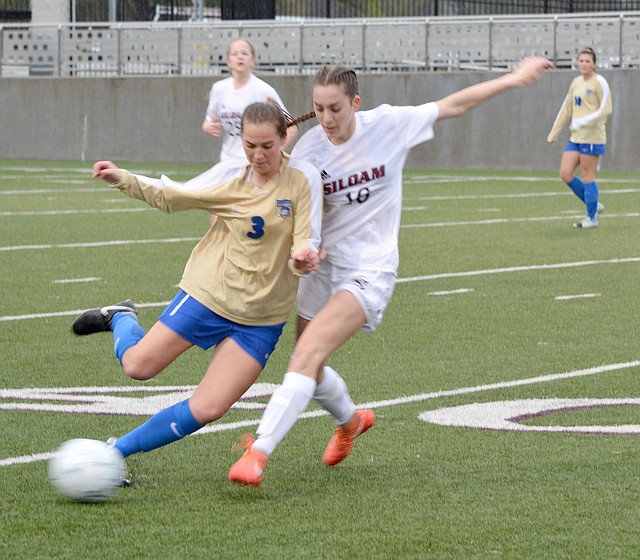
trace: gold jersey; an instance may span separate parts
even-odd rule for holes
[[[164,176],[160,179],[151,179],[125,171],[122,182],[112,185],[131,197],[144,201],[151,206],[169,212],[200,208],[219,217],[193,250],[184,270],[180,288],[217,314],[243,325],[269,325],[281,323],[288,319],[295,299],[299,276],[288,263],[292,255],[307,247],[317,250],[320,244],[320,232],[322,213],[322,189],[320,175],[313,166],[285,155],[279,174],[261,188],[254,187],[248,179],[249,164],[240,160],[221,162],[197,178],[186,183],[177,183]]]
[[[575,143],[598,144],[606,144],[606,134],[605,125],[607,118],[612,112],[612,97],[607,81],[601,76],[595,73],[587,81],[581,76],[576,77],[572,82],[551,130],[548,136],[548,142],[554,142],[565,125],[570,122],[569,128],[571,132],[570,140]]]

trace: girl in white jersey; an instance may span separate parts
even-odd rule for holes
[[[373,425],[375,417],[372,410],[356,410],[343,380],[336,371],[325,365],[332,352],[357,332],[375,330],[392,295],[398,267],[398,235],[401,209],[402,169],[411,147],[433,138],[433,126],[439,120],[459,116],[501,92],[534,83],[553,65],[546,59],[534,57],[525,60],[510,74],[467,88],[438,101],[414,107],[396,107],[384,105],[372,110],[359,112],[360,100],[355,71],[344,67],[325,67],[316,75],[313,90],[313,105],[320,125],[307,132],[297,143],[292,153],[316,165],[322,173],[325,205],[322,232],[326,258],[317,272],[301,282],[298,298],[298,339],[282,384],[272,395],[257,430],[258,439],[246,438],[247,450],[229,471],[229,481],[259,486],[268,458],[312,399],[332,414],[338,426],[323,455],[323,462],[330,466],[338,464],[349,454],[357,437]]]
[[[234,159],[220,163],[187,184],[177,184],[166,177],[155,179],[134,175],[105,161],[94,164],[94,179],[104,179],[111,186],[166,212],[195,209],[216,213],[220,217],[194,249],[184,271],[179,292],[147,334],[137,321],[137,307],[131,301],[86,311],[74,321],[73,330],[78,336],[112,330],[115,352],[125,373],[133,379],[147,380],[155,376],[191,347],[198,346],[205,349],[215,346],[207,371],[191,397],[159,412],[142,425],[115,441],[115,448],[125,457],[137,452],[148,451],[178,440],[223,416],[257,379],[276,344],[295,301],[299,276],[317,268],[322,207],[320,175],[311,164],[291,158],[282,151],[288,126],[281,110],[270,104],[254,103],[245,110],[242,121],[242,136],[247,160]]]
[[[581,75],[573,80],[547,139],[549,143],[554,142],[566,124],[570,122],[571,135],[562,157],[560,167],[560,177],[586,206],[586,217],[573,225],[578,228],[593,228],[598,226],[597,214],[605,208],[599,201],[599,191],[595,178],[599,157],[605,154],[606,136],[605,124],[608,116],[612,113],[612,97],[607,81],[600,75],[595,73],[596,63],[596,55],[592,48],[587,47],[579,52],[578,59],[578,67]],[[578,165],[581,170],[581,177],[574,176]]]
[[[227,51],[227,63],[231,76],[214,83],[211,88],[205,118],[202,124],[202,129],[205,133],[215,137],[222,137],[221,151],[218,161],[224,161],[230,158],[245,158],[242,141],[240,135],[240,120],[245,108],[253,102],[265,102],[271,98],[282,107],[285,106],[274,88],[253,74],[256,58],[255,47],[249,40],[242,38],[236,38],[229,43]],[[287,132],[287,145],[294,138],[297,129],[291,126]]]

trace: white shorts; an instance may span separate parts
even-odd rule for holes
[[[397,276],[391,272],[367,271],[339,267],[332,265],[327,261],[323,261],[318,271],[300,280],[297,303],[299,316],[310,321],[316,315],[333,295],[342,290],[348,291],[354,295],[362,308],[365,315],[365,323],[361,330],[365,332],[374,332],[379,325],[384,312],[392,296]]]

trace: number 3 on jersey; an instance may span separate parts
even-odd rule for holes
[[[247,233],[248,238],[257,239],[261,238],[264,234],[264,225],[265,223],[263,218],[259,216],[255,216],[251,218],[253,225],[253,230]]]

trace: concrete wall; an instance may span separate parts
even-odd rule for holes
[[[203,134],[200,128],[211,83],[210,78],[186,77],[128,77],[123,79],[111,78],[32,78],[26,79],[0,78],[0,159],[49,159],[92,162],[101,159],[110,159],[120,163],[134,161],[208,163],[214,161],[219,149],[218,141]],[[568,131],[553,145],[546,144],[546,137],[575,72],[552,72],[530,88],[509,91],[464,116],[436,124],[436,139],[413,149],[407,167],[426,168],[472,168],[557,169]],[[452,73],[360,75],[363,110],[386,102],[405,106],[439,99],[461,88],[496,76],[489,73]],[[613,91],[614,113],[608,124],[608,152],[601,162],[604,169],[628,170],[640,168],[637,152],[640,141],[637,109],[632,105],[635,91],[640,91],[640,72],[631,70],[603,72]],[[278,90],[293,115],[311,110],[311,76],[266,76],[267,80]]]
[[[35,24],[67,22],[70,21],[69,13],[70,5],[69,0],[31,0],[32,18],[31,23]]]

